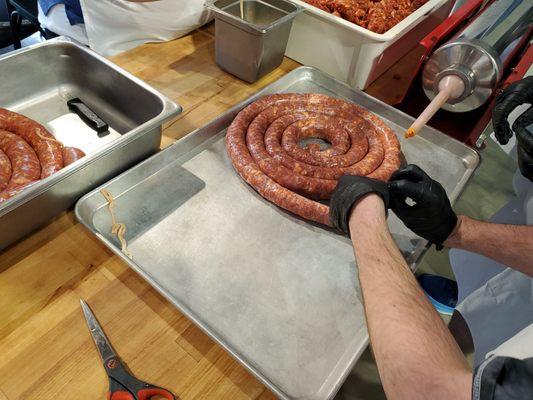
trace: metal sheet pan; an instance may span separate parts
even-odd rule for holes
[[[0,205],[0,250],[47,222],[51,218],[72,206],[81,195],[156,152],[160,146],[161,124],[182,111],[180,107],[141,81],[85,47],[62,37],[0,56],[0,106],[25,115],[43,124],[64,144],[82,149],[87,156],[29,188]],[[77,96],[110,125],[110,134],[101,138],[83,123],[79,117],[68,110],[67,101]]]
[[[364,106],[384,118],[400,136],[412,122],[412,118],[311,68],[303,67],[292,72],[209,124],[104,185],[116,199],[117,220],[126,224],[132,260],[122,255],[117,241],[110,233],[110,219],[105,200],[98,189],[84,196],[76,205],[76,216],[109,247],[177,307],[242,363],[282,399],[331,399],[368,343],[368,337],[352,248],[348,239],[324,228],[310,224],[285,212],[261,198],[240,179],[233,169],[224,147],[225,130],[240,109],[263,94],[285,92],[318,92],[347,99]],[[425,128],[418,137],[401,143],[407,160],[419,164],[444,185],[453,200],[457,198],[480,160],[475,151],[430,128]],[[391,212],[388,222],[395,238],[410,265],[414,268],[427,243],[407,230]]]

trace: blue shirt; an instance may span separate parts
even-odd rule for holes
[[[84,24],[84,20],[80,2],[79,0],[39,0],[39,3],[46,16],[52,7],[59,4],[64,4],[66,12],[67,17],[71,25]]]

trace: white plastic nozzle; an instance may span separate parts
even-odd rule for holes
[[[420,115],[406,132],[405,137],[407,138],[415,136],[442,106],[444,104],[450,99],[457,99],[465,92],[465,84],[460,77],[453,75],[448,75],[441,79],[438,85],[439,92],[437,95]]]

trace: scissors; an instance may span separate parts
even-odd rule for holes
[[[103,361],[104,366],[109,378],[109,390],[107,400],[148,400],[154,397],[161,397],[168,400],[176,400],[174,395],[170,391],[147,383],[139,380],[128,372],[125,366],[115,352],[94,315],[85,301],[80,299],[81,306],[93,339]]]

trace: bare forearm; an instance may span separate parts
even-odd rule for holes
[[[386,223],[384,212],[378,213],[378,219],[372,205],[366,197],[355,209],[350,220],[350,225],[364,300],[366,316],[371,340],[379,371],[388,399],[412,400],[417,399],[470,399],[472,376],[463,356],[448,330],[436,312],[427,300],[389,233]]]
[[[527,226],[496,224],[479,221],[465,216],[459,216],[459,221],[456,229],[444,244],[449,247],[457,248],[473,252],[485,256],[522,272],[533,277],[533,226]]]

